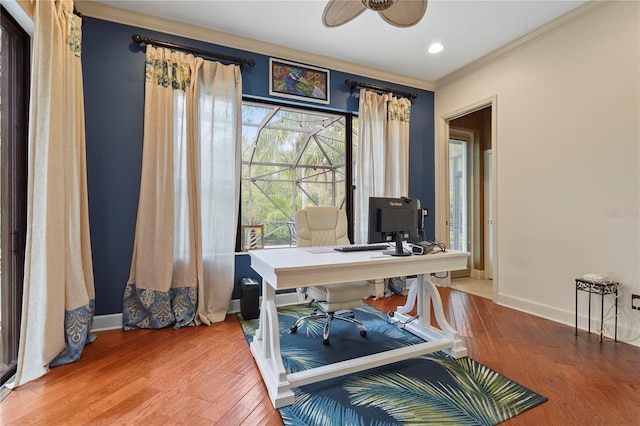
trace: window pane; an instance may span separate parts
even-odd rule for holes
[[[455,250],[467,250],[467,187],[466,189],[467,176],[466,141],[451,139],[449,144],[450,196],[450,247]]]
[[[242,162],[241,225],[264,225],[265,247],[289,246],[293,244],[290,228],[295,213],[298,209],[311,205],[333,205],[343,208],[345,204],[346,146],[346,117],[340,114],[310,111],[275,105],[262,105],[252,102],[245,102],[243,114],[243,149]]]

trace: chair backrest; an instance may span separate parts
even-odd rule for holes
[[[302,247],[319,246],[346,245],[350,244],[347,234],[348,230],[347,225],[347,218],[345,212],[332,206],[311,206],[296,212],[294,217],[295,227],[297,234],[297,246]]]

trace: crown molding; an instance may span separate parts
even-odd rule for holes
[[[75,3],[78,10],[85,16],[160,32],[260,54],[303,63],[344,72],[419,89],[434,91],[436,86],[433,82],[414,78],[328,57],[286,47],[254,39],[234,35],[206,28],[135,12],[88,0],[77,0]]]
[[[435,81],[435,91],[459,80],[512,54],[568,26],[617,2],[616,1],[606,0],[591,0],[586,3],[515,40],[502,47],[495,50],[479,58]]]

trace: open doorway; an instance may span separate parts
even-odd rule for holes
[[[448,248],[455,250],[471,251],[474,222],[472,215],[473,211],[474,189],[473,150],[475,143],[474,132],[458,128],[450,127],[449,146],[449,234]],[[452,272],[452,278],[467,277],[471,275],[471,260],[470,258],[465,269]]]
[[[492,299],[496,291],[494,276],[494,258],[495,246],[493,237],[494,209],[494,129],[495,117],[492,100],[485,103],[451,115],[444,118],[444,139],[440,142],[447,159],[447,170],[440,173],[446,176],[446,196],[441,199],[448,205],[442,211],[445,220],[442,237],[450,249],[467,251],[471,253],[467,269],[452,272],[450,285],[457,289]]]

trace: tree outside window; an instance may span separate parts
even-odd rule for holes
[[[241,219],[240,226],[263,225],[265,248],[290,246],[295,244],[292,222],[296,211],[311,205],[332,205],[346,210],[347,198],[347,150],[349,145],[353,145],[352,135],[347,135],[347,123],[352,117],[343,114],[321,111],[298,109],[285,106],[244,101],[243,106]]]

